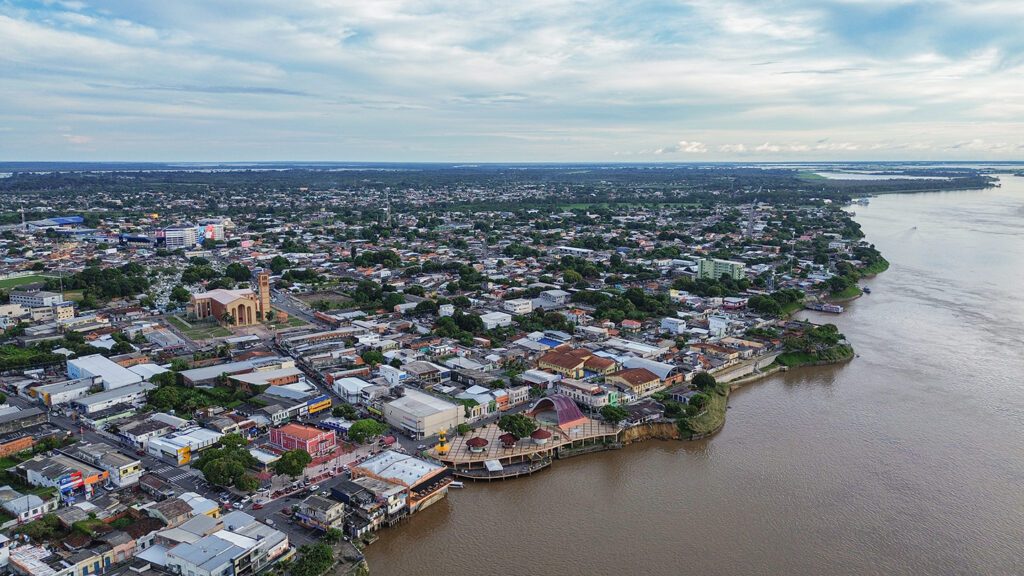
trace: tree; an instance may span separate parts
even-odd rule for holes
[[[169,298],[172,302],[181,303],[186,303],[190,301],[191,297],[191,293],[182,285],[178,284],[172,288]]]
[[[381,435],[387,431],[387,425],[372,419],[362,419],[355,422],[350,428],[348,432],[348,438],[357,443],[364,443],[368,440]]]
[[[615,424],[628,418],[629,414],[625,409],[619,406],[607,405],[600,408],[600,414],[607,422]]]
[[[439,307],[437,303],[432,300],[423,300],[417,304],[414,308],[414,313],[418,315],[429,314],[436,314]]]
[[[123,341],[119,341],[114,344],[111,348],[111,352],[115,354],[123,354],[130,353],[134,351],[134,347],[130,343]]]
[[[284,452],[277,461],[274,462],[272,466],[274,471],[278,474],[288,475],[294,479],[301,475],[308,464],[312,461],[312,458],[305,450],[299,449]]]
[[[248,469],[255,466],[258,462],[248,451],[246,438],[239,434],[235,433],[222,436],[217,445],[203,451],[198,459],[192,462],[192,466],[202,472],[206,480],[212,484],[225,487],[234,486],[241,490],[252,491],[258,487],[258,481],[247,473]]]
[[[716,379],[710,374],[706,372],[700,372],[694,376],[692,383],[698,390],[704,391],[715,390],[717,383]]]
[[[704,393],[698,393],[690,396],[688,403],[695,408],[696,412],[697,411],[703,410],[707,404],[709,397]]]
[[[362,360],[366,363],[372,365],[378,365],[384,363],[384,357],[382,352],[378,350],[368,350],[361,355]]]
[[[330,545],[324,542],[319,542],[312,545],[306,545],[299,548],[301,556],[289,569],[289,576],[322,576],[334,563],[334,555],[333,550]]]
[[[278,255],[270,260],[269,265],[270,269],[276,274],[280,274],[291,265],[291,262],[286,258],[282,256]]]
[[[468,424],[464,423],[459,423],[456,428],[457,433],[461,436],[464,436],[470,432],[471,428]]]
[[[332,409],[332,416],[337,417],[344,418],[348,420],[353,420],[358,417],[358,413],[354,406],[347,403],[343,403],[336,406]]]
[[[524,438],[529,436],[539,427],[536,421],[522,414],[511,414],[502,416],[498,421],[498,426],[502,431],[507,432],[518,438]]]
[[[260,485],[259,480],[254,476],[250,474],[245,474],[235,480],[235,487],[240,490],[251,493],[257,490]]]
[[[578,272],[574,270],[570,269],[563,272],[563,282],[570,284],[575,284],[583,280],[583,276]]]
[[[237,262],[231,262],[226,268],[224,274],[229,277],[238,282],[248,281],[251,276],[251,272],[249,268],[242,264]]]
[[[336,528],[330,528],[326,530],[323,536],[323,540],[330,543],[336,543],[342,540],[343,536],[344,535],[342,531]]]

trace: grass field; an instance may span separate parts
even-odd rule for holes
[[[884,259],[882,259],[877,262],[861,270],[861,274],[865,276],[870,276],[878,274],[887,270],[890,265],[888,261]]]
[[[41,275],[31,275],[22,277],[0,280],[0,289],[7,289],[14,288],[18,286],[40,282],[44,282],[50,277]]]
[[[193,340],[204,340],[213,338],[226,337],[231,336],[231,331],[221,326],[214,324],[201,324],[193,325],[178,316],[170,315],[166,319],[187,337]]]
[[[298,317],[290,316],[286,322],[271,322],[271,325],[278,329],[282,328],[295,327],[306,326],[308,323]]]
[[[727,386],[719,393],[711,393],[707,404],[703,413],[689,419],[689,428],[696,434],[707,434],[719,428],[724,423],[728,400],[728,396],[729,390]]]
[[[81,301],[84,297],[83,290],[69,290],[64,292],[64,296],[65,300],[77,302]]]

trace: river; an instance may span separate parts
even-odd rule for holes
[[[380,532],[381,539],[366,551],[374,575],[737,575],[889,575],[1024,575],[1024,297],[1024,178],[1004,176],[1001,189],[883,196],[853,209],[867,236],[892,263],[889,271],[865,282],[874,293],[849,304],[846,314],[830,317],[854,344],[859,356],[845,366],[798,369],[749,386],[733,394],[724,430],[702,442],[648,442],[620,450],[561,461],[534,477],[494,484],[471,484],[399,527]]]

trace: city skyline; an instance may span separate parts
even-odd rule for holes
[[[113,161],[437,161],[670,162],[848,160],[1017,160],[1024,151],[1024,86],[1019,82],[1023,41],[1015,29],[1024,6],[1008,1],[965,2],[851,1],[829,2],[700,2],[671,3],[522,3],[498,7],[486,4],[310,2],[297,7],[273,2],[140,4],[130,2],[22,1],[0,4],[0,68],[7,79],[0,100],[0,160],[52,160]]]

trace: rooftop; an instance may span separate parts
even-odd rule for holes
[[[377,477],[396,482],[408,487],[412,487],[430,476],[444,470],[443,466],[409,455],[390,450],[387,450],[376,455],[353,467],[353,472],[362,472],[371,474]]]

